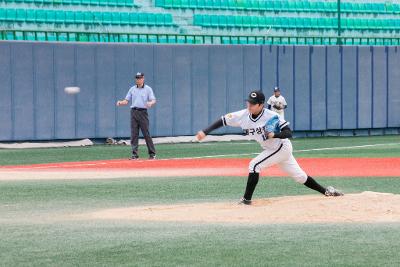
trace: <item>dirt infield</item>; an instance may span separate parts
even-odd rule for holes
[[[102,210],[79,216],[86,219],[123,220],[146,221],[169,221],[207,223],[236,223],[269,224],[283,223],[287,224],[296,223],[357,223],[400,222],[400,195],[386,193],[368,192],[364,192],[359,194],[350,194],[342,197],[330,198],[317,195],[295,196],[279,197],[275,198],[255,200],[253,206],[244,206],[233,203],[208,203],[192,204],[145,206],[140,207],[122,208]]]
[[[125,160],[110,160],[79,162],[74,162],[12,166],[4,166],[0,167],[0,180],[65,179],[103,179],[133,177],[166,177],[199,176],[247,176],[249,159],[240,158],[198,159],[186,159],[148,160],[133,161]],[[373,177],[400,176],[400,158],[299,158],[298,161],[301,167],[309,174],[316,177],[320,176],[329,177]],[[263,171],[262,175],[275,177],[286,176],[276,165]]]

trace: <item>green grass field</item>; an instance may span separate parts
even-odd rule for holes
[[[400,266],[400,224],[281,224],[269,225],[170,223],[109,220],[65,220],[66,215],[93,211],[106,208],[141,206],[155,204],[195,203],[206,202],[234,202],[243,194],[246,177],[172,177],[168,178],[151,178],[88,180],[0,181],[0,266],[7,266],[308,266]],[[400,138],[396,136],[376,137],[293,139],[295,151],[310,150],[294,153],[298,157],[400,157]],[[8,165],[120,158],[129,157],[129,147],[111,146],[95,146],[83,148],[0,150],[0,165]],[[159,158],[188,157],[214,155],[249,157],[260,149],[256,143],[233,142],[229,143],[157,145]],[[347,193],[370,191],[400,193],[400,179],[396,177],[373,178],[330,177],[319,179],[324,184],[333,184]],[[288,178],[264,178],[259,183],[254,198],[264,198],[277,196],[315,194]],[[334,150],[312,150],[310,149],[341,147]],[[364,145],[377,145],[357,148],[344,148]],[[145,156],[145,147],[141,147],[141,155]]]

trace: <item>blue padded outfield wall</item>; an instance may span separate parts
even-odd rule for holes
[[[134,72],[141,71],[146,74],[146,83],[153,87],[159,103],[150,112],[151,134],[155,136],[191,135],[225,113],[243,108],[245,104],[244,100],[250,90],[261,88],[269,98],[275,85],[279,85],[289,105],[285,117],[296,131],[314,131],[400,127],[400,47],[278,46],[166,45],[53,43],[0,42],[0,141],[120,137],[130,136],[128,107],[116,108],[116,99],[122,99],[134,81]],[[65,86],[79,86],[82,92],[74,97],[63,92]],[[241,131],[226,128],[216,133]]]

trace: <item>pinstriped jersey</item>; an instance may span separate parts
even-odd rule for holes
[[[266,135],[265,126],[268,120],[277,115],[278,115],[279,119],[279,125],[280,129],[284,128],[284,127],[289,125],[289,122],[285,121],[280,115],[275,112],[267,109],[263,109],[261,113],[254,119],[247,109],[227,114],[222,117],[223,124],[229,126],[242,128],[245,134],[251,139],[256,141],[260,144],[263,149],[274,149],[278,148],[281,143],[289,140],[287,139],[281,139],[277,138],[267,139],[265,135]]]

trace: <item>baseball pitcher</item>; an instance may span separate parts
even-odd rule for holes
[[[264,150],[249,163],[249,171],[247,184],[244,195],[240,200],[238,204],[243,204],[250,205],[253,193],[259,180],[259,174],[261,170],[277,164],[285,172],[296,181],[327,196],[342,196],[343,194],[331,186],[323,187],[303,171],[292,154],[292,145],[288,138],[292,138],[292,132],[289,126],[289,122],[286,121],[275,112],[264,108],[265,96],[261,91],[254,91],[249,94],[247,101],[247,109],[245,109],[225,115],[205,129],[197,133],[196,138],[200,141],[205,138],[207,134],[214,130],[224,126],[241,127],[248,136],[259,143]]]

